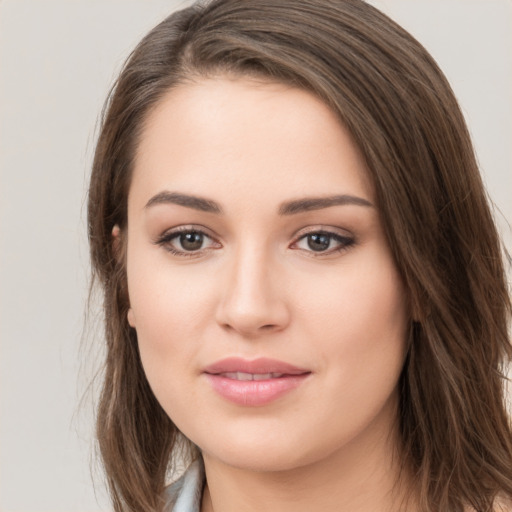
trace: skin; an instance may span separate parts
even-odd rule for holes
[[[344,127],[324,104],[306,91],[247,78],[217,77],[188,83],[171,90],[149,115],[140,139],[128,201],[127,270],[130,301],[129,322],[137,331],[142,362],[154,394],[177,427],[202,450],[207,478],[202,511],[369,511],[392,510],[397,472],[396,444],[397,384],[406,352],[409,315],[407,299],[385,237],[363,159]],[[310,375],[295,389],[267,405],[247,408],[233,403],[216,393],[202,371],[207,365],[232,355],[250,360],[267,356],[310,370]],[[323,198],[344,194],[361,199],[360,204],[340,204],[284,215],[278,212],[283,203],[304,198]],[[170,202],[163,192],[186,194],[215,201],[222,213],[208,212]],[[205,231],[197,249],[191,250],[173,230],[180,227]],[[308,234],[328,231],[326,250],[312,250]]]

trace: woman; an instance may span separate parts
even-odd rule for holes
[[[216,0],[177,12],[153,29],[132,53],[110,97],[96,151],[89,196],[89,232],[94,269],[104,289],[107,349],[104,385],[98,415],[98,440],[116,511],[343,510],[421,511],[506,510],[512,495],[512,438],[503,395],[503,368],[511,353],[507,330],[510,310],[499,243],[465,124],[452,91],[431,57],[411,36],[378,11],[360,0]],[[167,472],[195,460],[183,477],[164,490]]]

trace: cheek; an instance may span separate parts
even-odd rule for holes
[[[395,339],[395,334],[403,333],[407,318],[407,304],[405,291],[397,272],[392,264],[382,259],[373,265],[356,262],[338,272],[331,273],[329,281],[315,282],[315,276],[304,279],[302,289],[296,291],[295,296],[300,297],[299,314],[310,319],[312,327],[319,332],[337,332],[341,339],[349,338],[354,341],[372,338],[372,333],[384,341],[386,334]]]
[[[183,328],[189,328],[197,324],[205,310],[210,307],[212,290],[211,279],[206,279],[204,274],[208,275],[208,269],[201,272],[194,268],[193,264],[173,265],[169,263],[170,256],[163,249],[147,248],[148,243],[134,238],[132,244],[128,244],[127,272],[130,303],[134,313],[137,330],[148,330],[159,332],[163,335],[178,331]]]
[[[361,386],[362,391],[365,387],[380,386],[393,386],[401,370],[405,358],[408,320],[408,309],[405,291],[397,272],[391,262],[384,257],[375,258],[375,265],[355,263],[351,268],[332,276],[328,284],[320,289],[306,283],[307,293],[297,293],[302,299],[300,316],[305,320],[300,324],[308,340],[318,340],[316,347],[322,363],[329,372],[333,386],[342,379],[351,386]]]
[[[396,413],[397,385],[403,366],[407,347],[408,308],[402,284],[392,265],[380,265],[378,270],[372,271],[370,267],[365,265],[364,270],[341,273],[329,283],[328,291],[311,293],[315,288],[308,286],[310,293],[302,303],[302,319],[301,330],[310,344],[314,344],[321,377],[320,392],[314,398],[315,409],[310,412],[325,420],[330,427],[324,429],[326,443],[341,436],[347,440],[361,431],[384,411],[393,418]]]
[[[201,334],[205,328],[205,322],[213,315],[214,291],[209,280],[205,280],[202,276],[187,271],[185,266],[182,270],[170,267],[165,257],[153,258],[134,249],[129,255],[127,266],[129,295],[138,341],[141,358],[148,379],[155,392],[164,385],[171,375],[179,375],[192,364],[201,342]]]

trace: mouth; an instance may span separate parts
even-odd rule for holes
[[[224,399],[241,406],[264,406],[286,395],[301,386],[311,374],[310,370],[298,367],[285,362],[272,359],[262,358],[250,361],[240,358],[229,358],[217,362],[205,368],[203,372],[214,391]]]
[[[306,373],[311,373],[309,369],[302,368],[286,362],[275,359],[265,358],[261,358],[250,360],[237,357],[230,357],[215,362],[204,369],[205,373],[216,375],[222,374],[238,380],[253,380],[244,378],[247,375],[261,375],[267,378],[276,378],[285,375],[298,375]],[[240,378],[235,375],[241,376]]]
[[[287,376],[286,374],[278,373],[264,373],[256,374],[244,372],[224,372],[226,373],[213,374],[230,379],[241,381],[259,381],[271,379],[281,378]]]

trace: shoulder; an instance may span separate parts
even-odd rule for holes
[[[164,492],[164,497],[165,503],[164,512],[200,512],[201,500],[205,481],[203,464],[201,459],[196,459],[179,479],[167,486]]]

